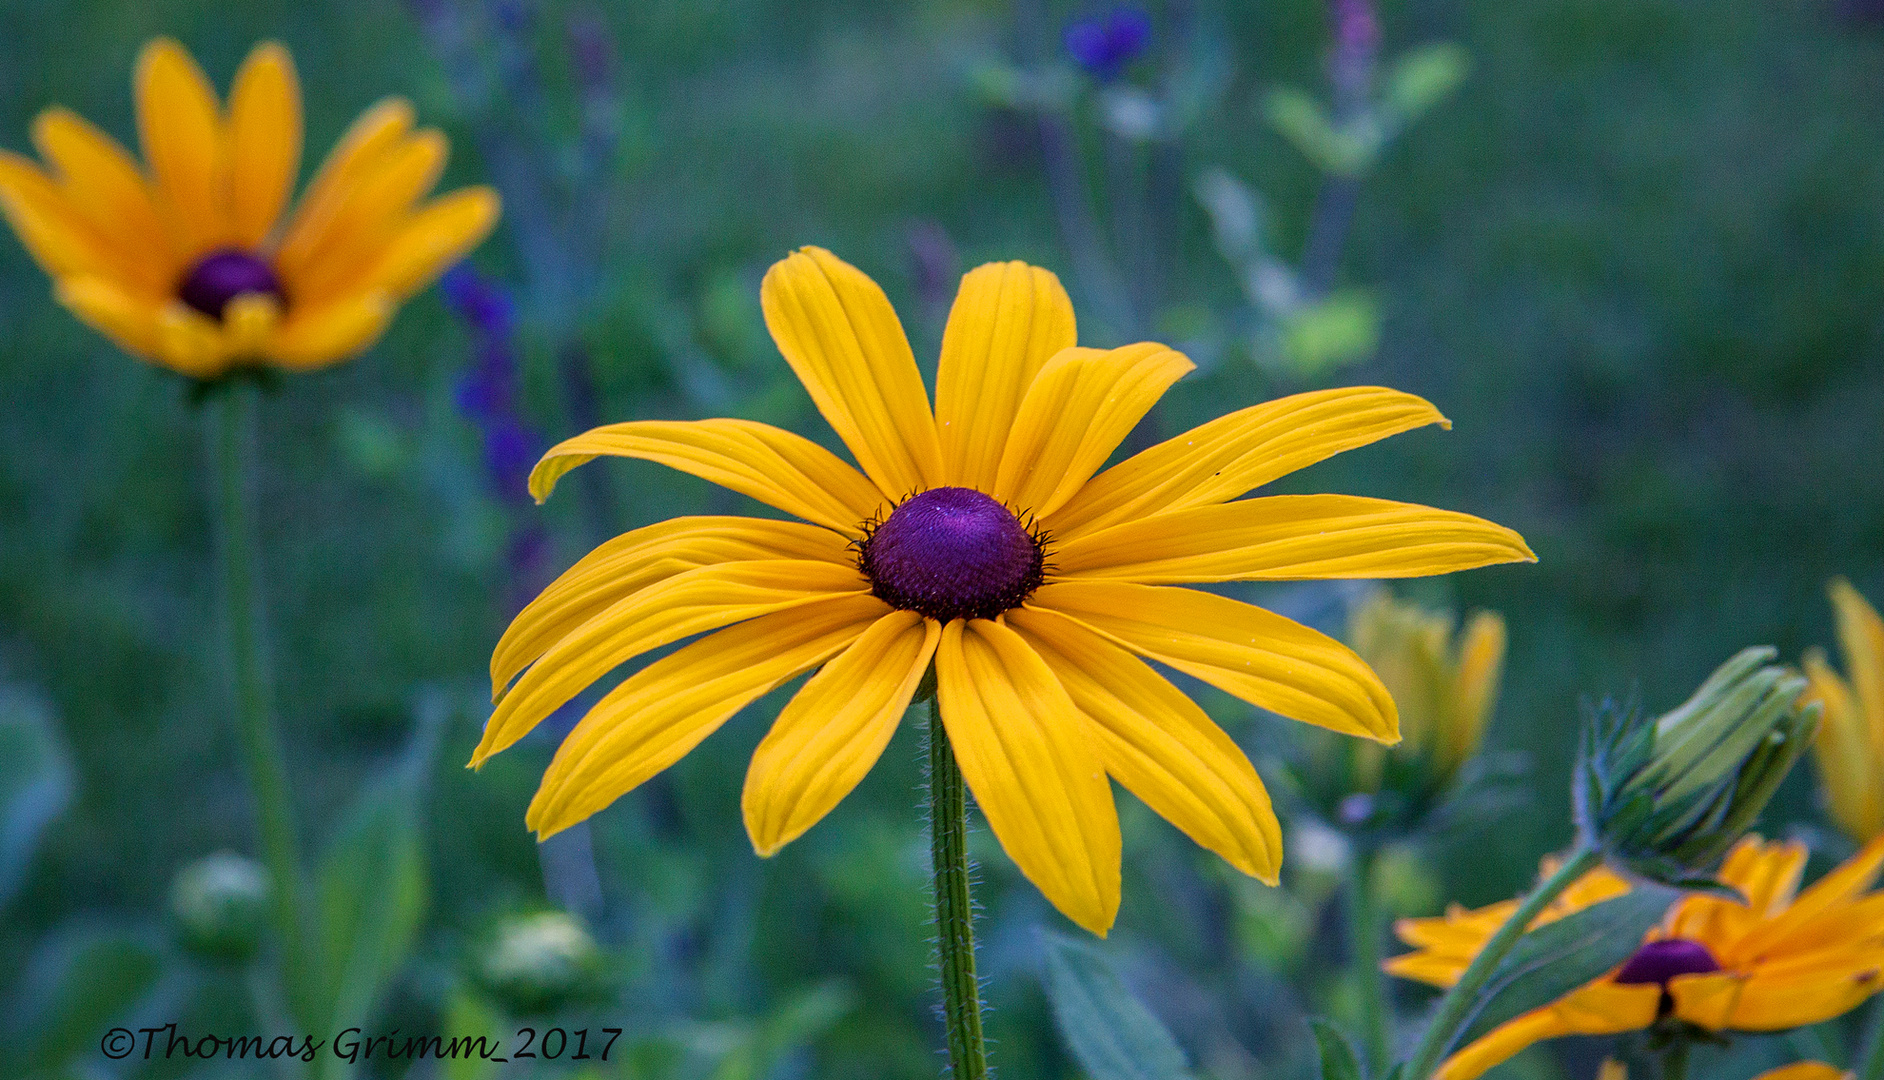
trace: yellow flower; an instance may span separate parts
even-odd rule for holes
[[[1884,839],[1878,840],[1800,894],[1798,887],[1808,852],[1797,843],[1766,843],[1749,835],[1727,856],[1718,879],[1746,896],[1746,903],[1692,893],[1677,903],[1631,959],[1611,973],[1553,1003],[1504,1024],[1454,1054],[1435,1075],[1440,1080],[1471,1080],[1535,1042],[1571,1034],[1602,1035],[1646,1028],[1667,1014],[1709,1030],[1777,1031],[1818,1023],[1850,1011],[1884,985],[1884,892],[1866,893],[1884,865]],[[1510,901],[1474,911],[1455,908],[1440,918],[1400,920],[1395,930],[1415,951],[1389,960],[1384,967],[1392,974],[1442,987],[1450,986],[1518,904]],[[1584,874],[1533,926],[1561,917],[1628,891],[1628,883],[1605,867]]]
[[[25,246],[55,281],[57,298],[76,315],[130,353],[190,376],[209,379],[241,364],[262,363],[301,370],[330,365],[361,351],[381,335],[397,306],[483,239],[498,218],[498,198],[489,188],[466,188],[421,204],[443,169],[448,144],[436,130],[412,131],[413,109],[402,99],[384,99],[357,120],[316,175],[293,214],[282,220],[301,164],[302,120],[298,81],[288,51],[274,42],[257,45],[237,73],[225,110],[202,71],[178,43],[161,37],[144,46],[136,65],[137,120],[146,168],[109,136],[70,111],[54,106],[38,114],[31,135],[46,165],[0,150],[0,207]]]
[[[1851,1080],[1854,1074],[1839,1069],[1827,1063],[1812,1061],[1814,1062],[1799,1062],[1769,1070],[1757,1076],[1753,1080]]]
[[[1849,683],[1831,668],[1821,650],[1807,652],[1804,663],[1809,682],[1806,699],[1823,703],[1823,715],[1815,746],[1823,792],[1833,819],[1859,843],[1884,835],[1884,620],[1848,582],[1841,578],[1830,583],[1829,592],[1836,613],[1838,637],[1851,678]]]
[[[492,655],[493,685],[501,696],[472,764],[506,748],[589,684],[638,654],[704,631],[718,631],[646,666],[597,702],[560,747],[526,816],[542,836],[583,820],[682,756],[747,703],[815,667],[754,754],[741,803],[757,852],[769,856],[823,817],[873,766],[933,662],[940,719],[989,827],[1023,873],[1074,922],[1103,934],[1119,904],[1120,835],[1108,775],[1239,870],[1274,883],[1280,859],[1280,829],[1258,776],[1234,741],[1144,660],[1155,660],[1285,716],[1384,741],[1397,739],[1396,708],[1372,671],[1339,642],[1260,608],[1172,583],[1422,575],[1535,558],[1517,533],[1474,517],[1407,504],[1327,495],[1232,499],[1332,454],[1443,419],[1425,400],[1377,387],[1309,393],[1228,414],[1100,472],[1113,450],[1191,362],[1159,344],[1077,349],[1072,306],[1053,274],[1018,263],[984,265],[965,276],[944,334],[933,410],[899,320],[875,282],[824,250],[808,247],[773,266],[762,284],[762,308],[776,344],[863,471],[800,435],[737,419],[631,422],[601,427],[551,448],[530,479],[540,500],[564,472],[600,454],[644,458],[695,474],[800,518],[682,517],[622,535],[578,562],[517,617]]]
[[[1506,642],[1506,627],[1496,612],[1476,612],[1455,639],[1453,616],[1396,600],[1384,589],[1367,598],[1351,615],[1348,638],[1358,654],[1377,672],[1399,708],[1402,742],[1391,754],[1424,764],[1424,771],[1434,788],[1443,787],[1478,749],[1496,702]],[[1386,752],[1373,743],[1357,744],[1357,789],[1372,792],[1380,787]]]

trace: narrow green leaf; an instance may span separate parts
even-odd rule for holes
[[[1459,44],[1439,42],[1409,51],[1393,63],[1385,80],[1383,103],[1401,125],[1411,123],[1453,94],[1469,73],[1471,65],[1470,55]]]
[[[1332,1024],[1322,1019],[1310,1018],[1309,1023],[1318,1047],[1321,1072],[1321,1080],[1364,1080],[1364,1073],[1351,1044],[1342,1032]]]
[[[1464,1046],[1502,1024],[1555,1001],[1622,964],[1638,949],[1647,931],[1657,923],[1678,894],[1675,890],[1653,885],[1638,885],[1630,892],[1535,929],[1524,935],[1491,977],[1457,1045]]]
[[[1057,1025],[1071,1053],[1092,1080],[1188,1080],[1190,1075],[1184,1054],[1167,1028],[1127,989],[1107,960],[1090,946],[1054,934],[1042,932],[1046,956],[1045,983]]]
[[[38,700],[7,687],[0,687],[0,907],[8,902],[21,883],[44,830],[64,812],[74,794],[73,769],[49,710]]]
[[[38,1070],[51,1072],[87,1053],[96,1054],[100,1038],[155,988],[162,970],[161,954],[152,942],[120,930],[89,930],[57,935],[33,961],[20,989],[20,998],[29,1004],[22,1030],[34,1033],[28,1058]]]

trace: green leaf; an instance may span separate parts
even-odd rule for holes
[[[46,828],[68,808],[74,793],[73,770],[64,746],[47,708],[37,700],[10,688],[0,686],[0,908],[8,902],[19,887]]]
[[[1382,104],[1401,126],[1411,123],[1454,94],[1471,69],[1470,54],[1461,46],[1447,41],[1412,49],[1393,63],[1384,80]]]
[[[1364,1073],[1351,1044],[1339,1029],[1329,1022],[1316,1018],[1310,1018],[1309,1023],[1318,1047],[1321,1071],[1321,1080],[1364,1080]]]
[[[712,1075],[713,1080],[761,1080],[771,1074],[783,1059],[814,1041],[857,1006],[856,995],[841,981],[831,981],[794,992],[747,1031],[747,1035],[722,1060]]]
[[[1045,983],[1057,1025],[1071,1053],[1092,1080],[1184,1080],[1190,1076],[1185,1056],[1170,1032],[1126,987],[1106,959],[1086,944],[1043,931],[1046,958]]]
[[[1371,165],[1380,148],[1380,133],[1376,124],[1369,122],[1337,124],[1314,98],[1297,89],[1285,87],[1272,91],[1264,101],[1264,114],[1270,124],[1322,171],[1339,176],[1359,176]]]
[[[476,995],[461,988],[453,992],[447,1002],[444,1025],[446,1040],[502,1039],[507,1033],[501,1025],[501,1019],[489,1005]],[[473,1051],[449,1056],[441,1067],[445,1080],[491,1080],[502,1064]]]
[[[37,1070],[53,1071],[85,1053],[96,1054],[100,1038],[154,989],[163,968],[161,954],[153,942],[120,930],[88,930],[61,935],[53,939],[32,964],[20,990],[20,999],[31,1004],[22,1029],[36,1034],[28,1055]]]
[[[1678,894],[1675,890],[1655,885],[1638,885],[1631,891],[1525,933],[1492,975],[1456,1045],[1466,1045],[1504,1023],[1557,1000],[1622,964],[1639,948],[1645,935],[1661,918]]]
[[[1287,359],[1295,374],[1304,378],[1312,378],[1336,368],[1366,359],[1376,350],[1379,340],[1379,304],[1364,290],[1346,288],[1318,302],[1307,305],[1290,314],[1283,322],[1283,345]]]

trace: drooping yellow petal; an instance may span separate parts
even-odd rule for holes
[[[530,490],[539,503],[548,497],[556,482],[564,473],[598,456],[609,455],[655,461],[741,493],[796,516],[858,538],[863,534],[862,523],[887,511],[889,502],[876,486],[830,452],[799,435],[759,422],[729,419],[693,421],[637,421],[604,426],[564,441],[549,450],[531,473]]]
[[[900,322],[881,288],[863,273],[821,248],[805,247],[773,265],[762,282],[761,299],[765,322],[780,350],[821,411],[863,469],[890,500],[940,484],[942,473],[935,428],[922,380]]]
[[[1809,685],[1804,700],[1821,704],[1823,714],[1814,740],[1814,755],[1821,779],[1821,790],[1830,816],[1849,834],[1857,838],[1884,836],[1884,763],[1875,760],[1876,750],[1870,735],[1869,720],[1859,706],[1850,686],[1829,666],[1821,649],[1808,650],[1803,664]]]
[[[268,348],[268,357],[283,367],[293,370],[309,370],[333,364],[357,354],[377,341],[390,323],[394,309],[390,299],[380,294],[363,294],[341,302],[315,307],[292,307]]]
[[[231,211],[235,242],[251,249],[260,246],[276,225],[292,191],[299,167],[303,140],[301,94],[293,62],[287,50],[277,43],[264,41],[251,51],[234,79],[229,99],[228,131]]]
[[[122,279],[120,286],[147,297],[168,296],[184,269],[138,165],[114,139],[71,111],[56,107],[43,110],[35,119],[31,135],[42,156],[59,175],[59,189],[69,207],[86,223]]]
[[[166,366],[181,373],[199,378],[210,378],[228,369],[229,360],[220,324],[177,300],[170,300],[159,309],[157,317],[159,348],[157,359]]]
[[[1057,277],[1049,271],[1017,262],[983,264],[964,276],[945,327],[937,373],[936,422],[946,483],[988,491],[996,484],[997,472],[1024,396],[1049,358],[1076,343],[1075,311]]]
[[[941,635],[941,624],[912,612],[899,610],[880,619],[811,678],[780,714],[751,760],[742,798],[742,809],[748,833],[759,856],[770,856],[822,819],[858,784],[882,754],[926,672]]]
[[[1012,507],[1039,517],[1050,515],[1074,495],[1091,477],[1169,387],[1195,367],[1188,358],[1159,344],[1143,343],[1109,351],[1077,348],[1064,350],[1048,361],[1029,385],[1011,425],[991,492]]]
[[[321,246],[353,192],[363,179],[380,167],[383,159],[403,143],[415,119],[411,103],[399,98],[384,98],[356,119],[327,157],[307,189],[282,236],[279,252],[282,264],[303,265],[314,249]]]
[[[1336,578],[1390,578],[1434,575],[1499,563],[1536,560],[1522,538],[1510,529],[1470,515],[1392,501],[1337,495],[1284,495],[1170,511],[1083,534],[1055,546],[1054,565],[1068,579],[1169,583]]]
[[[1191,700],[1141,660],[1065,616],[1049,611],[1024,609],[1008,613],[1007,622],[1042,657],[1095,730],[1106,771],[1201,846],[1220,855],[1237,870],[1275,885],[1283,851],[1281,830],[1264,785],[1242,749]]]
[[[841,535],[821,527],[795,522],[730,516],[674,518],[626,533],[602,544],[562,574],[516,616],[494,649],[490,664],[494,700],[521,670],[589,619],[642,589],[697,567],[738,561],[800,559],[850,563],[848,542]]]
[[[559,707],[614,668],[650,650],[690,636],[769,613],[801,607],[838,596],[866,593],[868,584],[854,567],[812,560],[755,560],[704,566],[675,575],[615,603],[562,638],[527,670],[496,706],[472,759],[475,765],[514,742]]]
[[[367,286],[402,298],[418,291],[483,241],[495,225],[501,208],[497,191],[488,187],[469,187],[443,195],[409,217],[390,238],[385,249],[364,279]]]
[[[1080,713],[1047,664],[1015,632],[997,622],[953,620],[944,629],[935,657],[939,711],[966,783],[1006,854],[1055,907],[1077,924],[1103,937],[1115,918],[1120,896],[1121,838],[1109,781]]]
[[[1831,583],[1829,590],[1836,615],[1838,635],[1857,704],[1867,720],[1872,751],[1868,759],[1874,762],[1884,761],[1884,619],[1846,579],[1838,578]]]
[[[270,346],[281,317],[281,307],[275,296],[259,293],[244,293],[231,298],[223,313],[221,324],[225,353],[232,357],[248,359],[262,356]]]
[[[30,255],[54,278],[73,276],[100,277],[118,283],[120,288],[135,286],[135,279],[120,268],[121,261],[60,192],[56,184],[32,161],[13,153],[0,149],[0,209]]]
[[[230,155],[219,103],[210,82],[187,52],[171,38],[157,38],[141,49],[136,66],[137,119],[141,145],[160,199],[187,246],[183,253],[186,261],[233,240],[230,212]]]
[[[285,242],[276,263],[285,290],[294,302],[323,303],[357,290],[364,275],[384,250],[388,237],[406,217],[413,206],[435,186],[446,164],[449,148],[443,134],[425,128],[387,148],[342,194],[316,244],[288,246]]]
[[[1332,638],[1264,609],[1200,591],[1117,582],[1066,581],[1048,584],[1036,591],[1027,606],[1065,613],[1144,656],[1176,668],[1251,703],[1293,719],[1387,743],[1398,741],[1397,708],[1379,679],[1353,651]]]
[[[820,600],[793,610],[762,616],[714,633],[650,664],[609,693],[580,721],[557,751],[527,812],[526,825],[544,838],[585,819],[679,759],[744,706],[802,672],[836,655],[892,609],[872,596],[858,595]]]
[[[1455,1053],[1443,1063],[1434,1075],[1436,1080],[1476,1080],[1486,1072],[1535,1043],[1571,1034],[1561,1016],[1549,1009],[1540,1009],[1524,1015],[1499,1027]]]
[[[163,305],[155,301],[131,295],[115,282],[99,277],[68,277],[58,281],[55,294],[59,302],[81,320],[103,334],[131,355],[153,360],[160,358],[162,343],[158,317]]]
[[[1378,387],[1350,387],[1298,394],[1228,414],[1150,448],[1098,475],[1044,522],[1056,535],[1066,540],[1116,523],[1165,511],[1228,501],[1272,480],[1337,454],[1403,431],[1434,423],[1451,425],[1429,402],[1409,394]]]
[[[1535,1042],[1570,1035],[1608,1035],[1643,1029],[1655,1021],[1661,991],[1657,985],[1620,985],[1601,981],[1584,987],[1553,1004],[1508,1022],[1455,1053],[1435,1074],[1436,1080],[1471,1080]]]
[[[1507,635],[1504,619],[1497,612],[1482,611],[1473,615],[1461,634],[1453,700],[1456,711],[1454,722],[1444,730],[1441,751],[1442,767],[1455,771],[1477,751],[1491,717],[1499,692]]]

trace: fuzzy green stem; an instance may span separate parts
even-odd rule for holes
[[[1580,844],[1547,879],[1538,884],[1473,959],[1459,979],[1442,998],[1411,1059],[1403,1080],[1428,1080],[1468,1022],[1485,984],[1538,915],[1581,875],[1601,862],[1600,852]]]
[[[234,380],[216,395],[217,538],[222,569],[235,726],[247,782],[253,796],[263,859],[271,874],[272,917],[288,973],[298,970],[300,958],[300,871],[285,757],[273,717],[272,688],[264,642],[256,566],[256,519],[248,466],[257,388],[246,380]]]
[[[982,1011],[976,967],[967,837],[966,787],[936,704],[931,697],[928,726],[929,790],[938,963],[951,1072],[954,1080],[986,1080],[989,1074],[982,1028]]]
[[[1861,1057],[1854,1071],[1856,1080],[1884,1080],[1884,993],[1875,999],[1864,1044],[1860,1049]]]
[[[1660,1080],[1686,1080],[1691,1046],[1691,1040],[1683,1034],[1674,1038],[1662,1051],[1660,1061]]]
[[[1363,845],[1357,845],[1344,878],[1346,919],[1349,940],[1349,959],[1359,992],[1360,1025],[1367,1068],[1371,1075],[1383,1074],[1388,1063],[1390,1051],[1390,1008],[1387,996],[1387,984],[1381,969],[1381,928],[1371,888],[1371,880],[1375,859],[1373,852]]]

